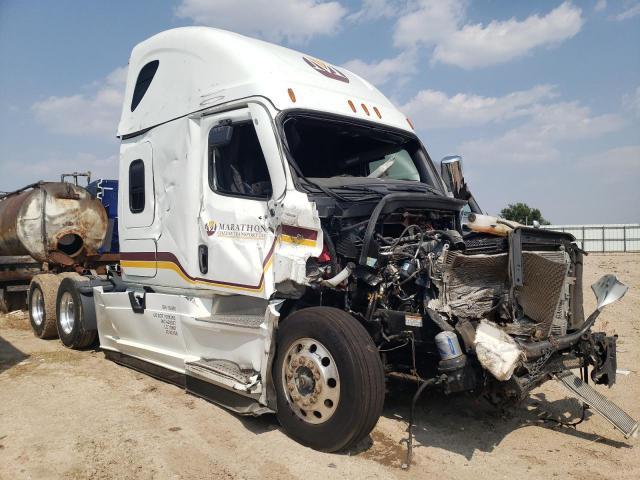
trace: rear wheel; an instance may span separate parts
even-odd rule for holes
[[[280,324],[278,332],[278,352],[274,367],[274,377],[277,394],[277,416],[286,433],[299,442],[314,449],[331,452],[350,448],[368,435],[374,427],[382,411],[384,399],[384,372],[378,352],[366,330],[349,314],[341,310],[328,307],[314,307],[297,311]]]
[[[94,312],[85,312],[80,293],[78,289],[79,284],[87,280],[82,277],[70,277],[62,280],[58,289],[57,298],[57,330],[61,341],[66,347],[74,349],[80,349],[85,348],[94,343],[97,337],[97,332],[94,330],[87,329],[86,320],[86,315],[90,315]]]
[[[59,280],[54,274],[42,274],[34,276],[30,284],[28,300],[29,316],[32,329],[36,336],[43,339],[48,339],[57,337],[56,322],[56,298]]]

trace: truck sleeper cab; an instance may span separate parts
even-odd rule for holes
[[[408,120],[375,88],[355,74],[297,52],[221,30],[191,26],[163,32],[137,45],[132,52],[120,125],[119,210],[120,273],[114,270],[109,277],[66,278],[61,284],[56,313],[74,328],[98,331],[100,346],[109,358],[169,380],[243,415],[275,412],[286,433],[306,445],[326,452],[350,448],[370,433],[382,412],[386,376],[400,376],[449,392],[474,391],[500,402],[522,398],[535,386],[575,365],[591,369],[595,383],[615,382],[615,338],[589,330],[606,301],[621,297],[627,289],[609,276],[595,290],[602,306],[587,319],[582,315],[581,280],[582,253],[568,235],[507,224],[499,233],[474,231],[474,217],[482,214],[463,181],[459,161],[444,162],[445,181],[439,174]],[[630,436],[638,426],[630,417],[626,425],[615,425]],[[81,342],[60,333],[65,346],[83,346]]]

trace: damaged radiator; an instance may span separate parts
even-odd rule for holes
[[[547,338],[549,334],[560,335],[566,334],[569,304],[569,288],[570,282],[568,275],[571,260],[565,251],[541,252],[530,252],[526,251],[522,253],[523,261],[524,285],[518,288],[515,293],[518,304],[522,307],[524,314],[537,323],[535,334],[536,338]]]
[[[453,315],[462,318],[481,318],[485,316],[492,310],[499,300],[508,290],[507,284],[508,266],[508,254],[504,253],[493,255],[466,255],[460,252],[447,251],[444,259],[444,270],[442,276],[444,288],[443,302]]]
[[[446,251],[441,259],[441,269],[442,287],[437,309],[460,318],[475,319],[490,318],[505,311],[499,312],[499,307],[509,305],[510,284],[509,277],[509,259],[507,253],[470,255],[457,251]],[[570,315],[571,288],[576,278],[571,276],[571,258],[563,249],[551,251],[522,251],[523,285],[513,290],[514,300],[526,318],[520,321],[522,325],[531,325],[526,329],[537,338],[545,338],[550,335],[564,335],[567,331],[567,326]]]

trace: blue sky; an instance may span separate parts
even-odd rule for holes
[[[135,44],[160,31],[184,25],[206,25],[224,28],[294,48],[356,71],[372,81],[412,119],[433,160],[458,152],[464,156],[467,180],[485,210],[496,212],[510,202],[523,201],[539,208],[553,223],[640,223],[640,0],[531,1],[459,0],[165,0],[130,2],[0,0],[0,190],[10,190],[40,179],[56,179],[61,172],[91,169],[95,176],[116,177],[118,145],[115,135],[129,54]]]

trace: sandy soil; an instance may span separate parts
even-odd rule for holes
[[[529,401],[503,416],[483,402],[462,396],[452,398],[431,394],[420,407],[413,466],[408,472],[400,469],[411,388],[394,387],[389,394],[384,413],[368,442],[356,451],[345,454],[323,454],[303,447],[283,435],[273,417],[243,418],[186,393],[178,388],[105,360],[101,351],[72,351],[64,349],[58,341],[40,341],[31,334],[27,319],[17,314],[0,318],[0,478],[110,478],[133,479],[168,478],[281,478],[436,478],[441,479],[514,478],[640,479],[638,440],[626,440],[597,415],[590,416],[576,429],[552,426],[539,420],[548,413],[573,419],[579,412],[579,402],[566,398],[561,387],[551,381],[533,393]],[[584,282],[589,285],[603,273],[613,272],[632,289],[620,303],[608,308],[600,318],[598,327],[619,335],[618,368],[630,373],[618,376],[618,383],[610,390],[598,387],[637,419],[640,412],[640,255],[588,256]],[[586,291],[587,312],[593,308],[592,294]]]

